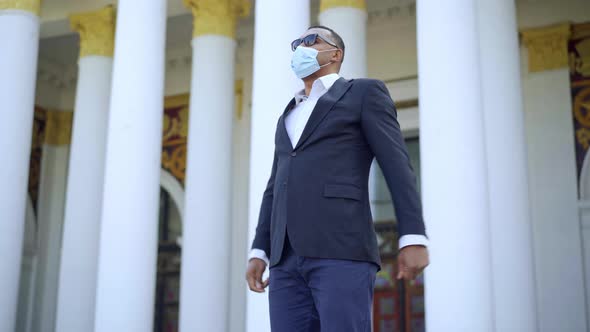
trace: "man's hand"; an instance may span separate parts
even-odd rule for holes
[[[265,292],[265,288],[270,284],[268,279],[263,282],[262,280],[262,276],[264,273],[266,268],[266,264],[263,260],[256,258],[252,258],[248,263],[246,275],[246,279],[248,283],[250,290],[255,291],[253,292],[261,293]]]
[[[416,276],[420,274],[429,263],[428,251],[426,247],[419,245],[410,245],[402,248],[398,256],[398,271],[397,279],[414,280]]]

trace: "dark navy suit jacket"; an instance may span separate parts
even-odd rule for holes
[[[399,235],[414,234],[425,235],[420,199],[417,191],[415,176],[411,166],[398,121],[395,106],[383,82],[370,79],[347,80],[340,78],[318,101],[296,146],[292,145],[285,126],[285,116],[295,107],[295,99],[291,101],[278,121],[275,138],[275,151],[272,171],[262,201],[256,233],[252,248],[262,249],[270,259],[270,267],[280,262],[287,233],[292,247],[297,255],[309,257],[368,261],[380,265],[379,252],[370,209],[368,190],[368,177],[372,161],[375,157],[382,170],[394,201],[398,224]]]

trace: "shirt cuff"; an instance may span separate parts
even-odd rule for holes
[[[429,242],[427,237],[423,235],[413,234],[406,234],[408,235],[403,235],[399,240],[399,248],[400,250],[406,246],[417,245],[428,247],[428,242]]]
[[[264,250],[254,248],[254,249],[251,250],[249,255],[248,257],[248,261],[249,261],[254,258],[257,258],[263,260],[267,265],[268,267],[269,263],[269,260]]]

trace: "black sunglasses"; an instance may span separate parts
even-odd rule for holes
[[[317,38],[318,38],[322,40],[328,44],[337,48],[339,48],[337,45],[318,34],[314,33],[315,34],[311,34],[304,36],[306,37],[295,39],[291,44],[291,48],[294,52],[296,48],[302,44],[303,44],[308,47],[313,45],[317,42]]]

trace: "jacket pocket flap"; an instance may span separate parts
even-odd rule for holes
[[[347,198],[356,200],[360,201],[362,197],[362,193],[359,188],[351,184],[325,184],[324,189],[324,197]]]

